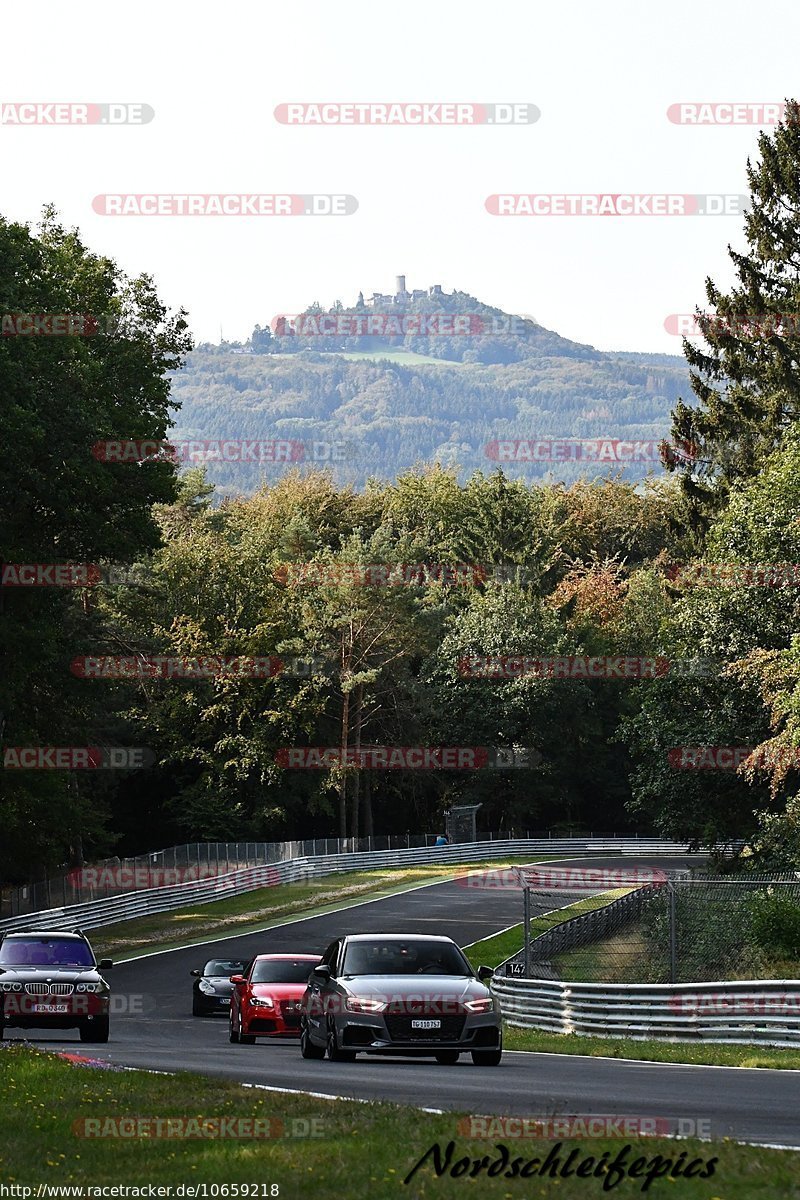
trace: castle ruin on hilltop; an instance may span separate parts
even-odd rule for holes
[[[359,293],[359,304],[369,308],[391,306],[402,307],[411,302],[435,296],[440,297],[445,295],[440,284],[431,285],[428,289],[415,289],[409,292],[406,288],[406,275],[397,275],[396,280],[396,294],[373,293],[371,297],[364,300],[363,293]]]

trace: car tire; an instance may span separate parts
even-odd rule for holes
[[[107,1043],[109,1039],[109,1031],[110,1027],[109,1016],[95,1018],[90,1021],[82,1021],[79,1027],[80,1039],[83,1042],[100,1043]]]
[[[471,1052],[473,1064],[481,1066],[496,1066],[500,1064],[502,1056],[502,1048],[494,1050],[476,1050]]]
[[[326,1051],[324,1047],[319,1047],[311,1041],[307,1025],[302,1025],[300,1035],[300,1046],[301,1056],[305,1059],[309,1059],[320,1060],[324,1059]]]
[[[326,1043],[326,1051],[328,1059],[335,1062],[353,1062],[356,1058],[356,1052],[339,1048],[336,1035],[335,1025],[329,1025]]]
[[[193,999],[192,1008],[192,1015],[195,1017],[201,1017],[206,1015],[206,1010],[202,1008],[196,999]]]
[[[245,1034],[241,1010],[240,1008],[238,1018],[238,1037],[237,1039],[240,1044],[251,1045],[255,1044],[256,1040],[255,1035]]]
[[[452,1065],[458,1062],[459,1056],[459,1052],[456,1050],[444,1050],[436,1053],[435,1056],[436,1062],[441,1065]]]
[[[233,1013],[231,1011],[229,1022],[229,1040],[231,1044],[239,1044],[239,1031],[234,1025]]]

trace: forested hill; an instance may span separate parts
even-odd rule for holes
[[[680,356],[602,351],[568,340],[530,320],[510,317],[459,293],[437,298],[440,313],[473,313],[473,328],[468,335],[421,336],[419,332],[388,336],[324,335],[314,331],[334,327],[319,316],[335,317],[346,332],[350,317],[374,315],[374,310],[312,308],[293,324],[299,332],[277,336],[257,326],[249,343],[199,347],[173,379],[173,397],[182,406],[175,419],[174,440],[302,440],[306,462],[313,458],[331,463],[337,482],[362,485],[370,475],[390,479],[415,463],[437,461],[461,466],[466,474],[476,469],[492,470],[500,460],[508,475],[544,480],[569,480],[618,469],[630,480],[660,469],[653,447],[668,434],[670,409],[689,389],[685,360]],[[286,470],[283,465],[218,461],[209,459],[209,477],[224,491],[251,491]],[[590,451],[548,446],[555,439],[650,442],[631,462],[607,447],[596,464]],[[400,316],[430,318],[434,304],[428,299],[409,306]],[[513,445],[499,450],[497,441]]]

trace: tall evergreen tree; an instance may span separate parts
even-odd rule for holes
[[[782,433],[800,414],[800,106],[794,99],[786,102],[784,118],[772,133],[760,133],[759,142],[760,161],[754,166],[748,159],[747,174],[752,203],[745,217],[746,253],[727,247],[738,281],[727,293],[720,290],[709,277],[705,282],[709,310],[696,315],[706,346],[684,342],[684,352],[691,367],[690,380],[699,403],[694,406],[679,401],[673,413],[672,442],[661,447],[666,467],[680,474],[694,524],[702,529],[724,504],[737,481],[757,474],[761,464],[781,439]]]

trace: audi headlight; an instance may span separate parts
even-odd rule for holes
[[[251,997],[250,1001],[250,1005],[268,1008],[274,1008],[275,1006],[273,999],[269,997]]]
[[[483,997],[472,1000],[465,1001],[464,1005],[467,1010],[473,1013],[481,1013],[493,1011],[495,1008],[495,1000],[491,997]]]
[[[98,993],[102,991],[104,984],[97,982],[80,982],[76,984],[75,992]]]
[[[202,978],[199,982],[199,990],[206,995],[215,995],[215,988],[210,982]]]
[[[5,982],[1,984],[3,992],[20,992],[24,989],[22,983],[18,982]]]
[[[376,1013],[383,1012],[387,1006],[385,1001],[364,997],[359,997],[351,996],[346,999],[345,1007],[349,1011],[359,1013]]]

